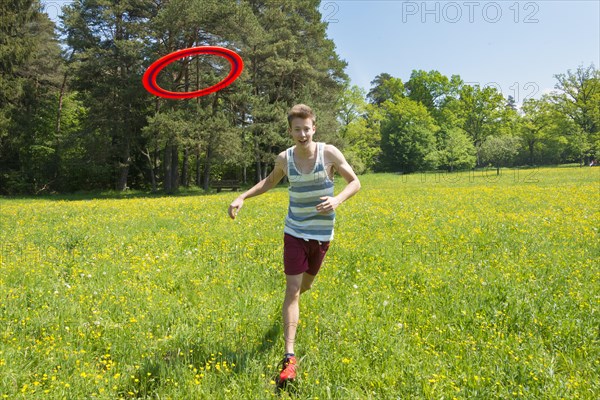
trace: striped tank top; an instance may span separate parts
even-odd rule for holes
[[[300,172],[296,167],[294,160],[294,147],[287,148],[287,161],[289,185],[289,207],[285,222],[284,232],[295,237],[308,240],[312,239],[324,242],[333,240],[334,231],[335,211],[325,214],[316,212],[316,206],[321,203],[320,196],[334,196],[334,184],[327,174],[324,161],[324,151],[325,143],[317,143],[317,158],[312,172],[305,174]]]

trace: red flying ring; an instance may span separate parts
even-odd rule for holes
[[[184,99],[202,96],[218,91],[226,87],[235,81],[243,71],[243,62],[241,57],[233,51],[222,47],[212,46],[201,46],[179,50],[162,57],[149,66],[142,78],[142,82],[147,91],[157,96],[172,99]],[[227,59],[231,65],[231,69],[228,75],[223,80],[216,84],[207,88],[191,92],[176,92],[168,91],[158,86],[156,79],[161,70],[171,63],[182,58],[200,54],[204,54],[215,55]]]

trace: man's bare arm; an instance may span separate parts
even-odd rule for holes
[[[317,211],[326,213],[333,211],[342,203],[351,197],[359,191],[361,187],[360,181],[354,172],[352,168],[348,163],[342,153],[333,145],[327,145],[325,149],[325,157],[328,161],[328,163],[332,163],[337,172],[344,178],[347,183],[346,187],[337,195],[333,197],[326,196],[321,198],[321,200],[325,200],[317,206]]]

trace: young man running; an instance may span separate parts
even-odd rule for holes
[[[310,288],[320,268],[333,236],[336,207],[358,192],[360,188],[359,180],[341,152],[334,146],[312,141],[316,131],[315,114],[311,108],[301,103],[291,108],[288,114],[289,132],[295,145],[280,153],[275,162],[275,167],[269,176],[241,195],[230,204],[228,212],[233,220],[242,207],[245,199],[257,196],[273,188],[286,174],[290,183],[289,190],[290,201],[284,229],[284,270],[286,277],[286,289],[282,312],[283,316],[285,348],[282,370],[277,383],[283,384],[296,378],[296,359],[294,351],[294,345],[299,316],[299,296]],[[334,196],[333,174],[336,170],[348,183],[339,194]]]

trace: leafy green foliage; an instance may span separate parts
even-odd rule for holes
[[[481,145],[481,160],[484,165],[490,164],[497,168],[503,166],[510,165],[514,158],[518,154],[521,143],[520,138],[508,136],[497,137],[493,136],[488,136]]]
[[[381,145],[384,150],[381,157],[382,170],[391,171],[412,172],[426,169],[432,166],[426,156],[435,150],[435,132],[439,129],[434,120],[429,114],[425,106],[408,98],[396,98],[391,101],[386,101],[383,105],[385,116],[381,124]]]
[[[446,131],[441,130],[438,134],[438,150],[429,153],[426,157],[431,160],[432,164],[439,167],[446,168],[451,172],[455,170],[463,170],[475,167],[476,161],[476,150],[472,142],[465,132],[458,128],[451,128]]]

